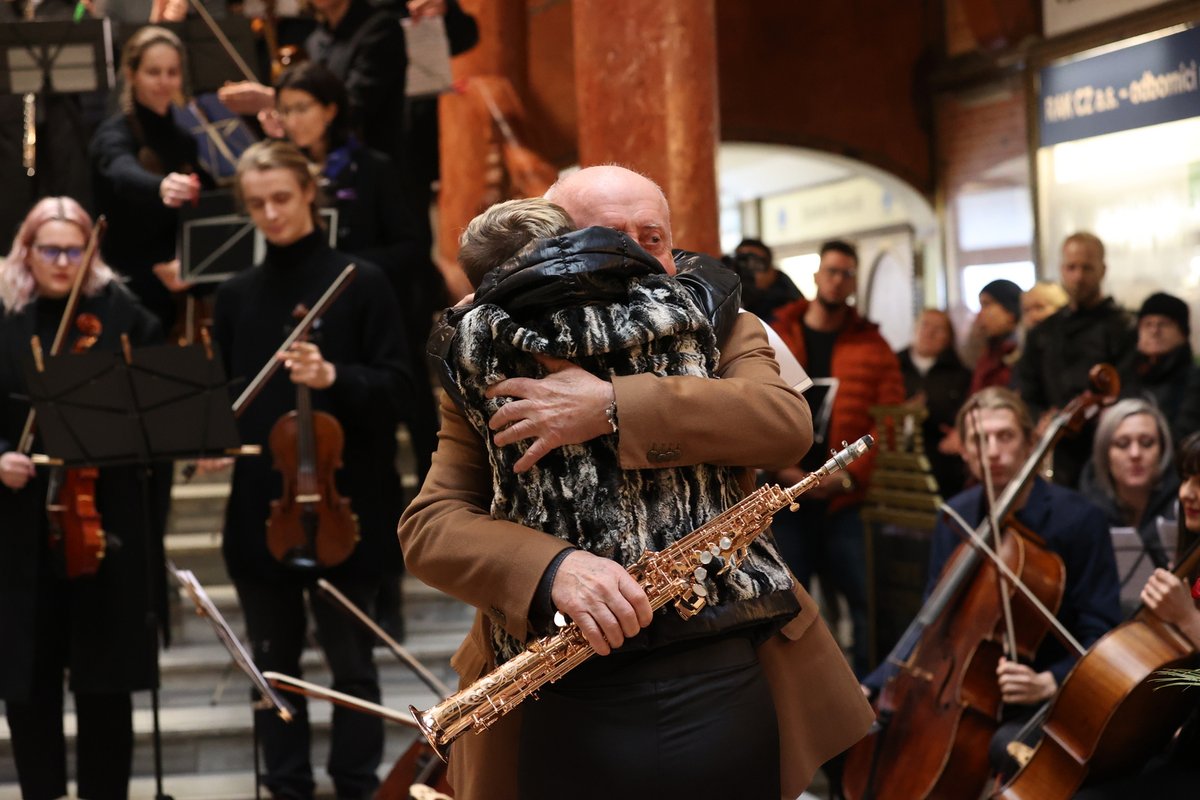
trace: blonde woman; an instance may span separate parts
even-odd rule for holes
[[[137,30],[125,45],[122,55],[123,87],[120,112],[102,123],[90,145],[97,209],[108,217],[110,227],[101,252],[129,277],[129,287],[169,331],[176,315],[176,304],[171,293],[184,288],[178,281],[177,245],[178,207],[196,201],[201,189],[214,186],[211,177],[199,165],[196,139],[176,120],[174,108],[182,98],[184,87],[184,47],[177,35],[161,27],[148,26]]]

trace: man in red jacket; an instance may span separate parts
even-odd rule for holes
[[[863,319],[847,301],[856,292],[858,260],[854,246],[836,239],[822,245],[820,265],[815,275],[817,292],[814,302],[801,298],[777,310],[773,326],[817,385],[807,393],[813,412],[815,440],[810,452],[799,464],[778,474],[781,485],[790,485],[821,464],[829,448],[875,429],[869,410],[873,405],[902,403],[905,398],[899,362],[875,324]],[[799,512],[778,514],[772,524],[780,551],[797,577],[807,586],[815,571],[847,600],[853,625],[853,667],[862,676],[868,669],[868,629],[865,542],[860,510],[874,462],[874,450],[850,466],[841,479],[827,481],[804,495]]]

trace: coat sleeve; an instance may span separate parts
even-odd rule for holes
[[[347,72],[345,83],[355,117],[359,123],[379,112],[388,102],[397,102],[392,93],[392,87],[398,80],[403,87],[408,63],[404,34],[395,16],[381,13],[375,15],[365,23],[371,29],[363,32]]]
[[[726,466],[778,469],[798,463],[811,446],[813,437],[811,414],[807,402],[780,377],[778,364],[759,319],[750,314],[740,314],[721,353],[717,379],[686,376],[664,377],[644,374],[613,378],[619,426],[619,458],[624,469],[654,468],[705,463]],[[651,451],[676,451],[674,461],[651,460]]]
[[[491,471],[482,440],[447,395],[441,402],[442,425],[431,467],[420,492],[400,519],[399,536],[408,570],[424,582],[478,608],[518,640],[526,639],[531,604],[541,578],[547,567],[566,545],[557,537],[491,517]]]
[[[408,369],[407,341],[398,322],[401,316],[396,299],[382,272],[371,264],[360,263],[358,267],[359,273],[352,288],[358,301],[356,308],[360,324],[360,349],[362,360],[351,363],[334,361],[337,377],[329,392],[339,410],[338,417],[346,420],[387,417],[397,422],[407,417],[407,398],[412,390],[411,374]]]
[[[114,193],[131,203],[157,206],[161,204],[159,188],[164,177],[148,170],[137,160],[138,145],[128,127],[121,120],[113,118],[100,126],[90,145],[90,155],[99,176],[110,183]]]

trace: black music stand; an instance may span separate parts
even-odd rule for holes
[[[266,241],[249,216],[239,209],[230,189],[218,189],[201,193],[195,206],[184,205],[179,211],[178,251],[181,263],[181,278],[195,284],[217,284],[263,260],[266,254]],[[338,211],[335,207],[319,208],[319,216],[324,222],[330,246],[336,247],[338,224]]]
[[[46,93],[62,94],[99,91],[108,91],[115,83],[112,28],[108,19],[90,19],[78,21],[24,21],[0,25],[0,94],[22,95],[25,100],[25,137],[33,145],[23,159],[27,177],[35,176],[37,96]]]
[[[189,347],[158,345],[118,353],[97,351],[41,358],[33,353],[23,364],[30,401],[36,412],[39,430],[49,463],[71,466],[107,466],[130,465],[139,466],[148,565],[155,562],[151,541],[155,525],[150,503],[152,470],[155,462],[226,454],[236,449],[239,443],[223,368],[211,349],[200,344]],[[170,800],[164,793],[158,687],[151,689],[156,798]],[[155,594],[156,580],[147,581],[152,629],[159,630]]]
[[[226,455],[240,446],[222,365],[202,344],[190,346],[157,345],[119,353],[96,351],[47,357],[40,368],[29,358],[24,366],[26,383],[47,455],[56,462],[68,466],[148,465],[155,462]]]

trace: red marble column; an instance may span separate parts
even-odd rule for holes
[[[572,0],[573,30],[579,136],[579,160],[582,165],[618,163],[648,175],[664,189],[670,203],[675,246],[715,254],[720,253],[715,159],[719,130],[717,92],[715,0],[656,0],[652,2],[614,3],[609,0]]]

